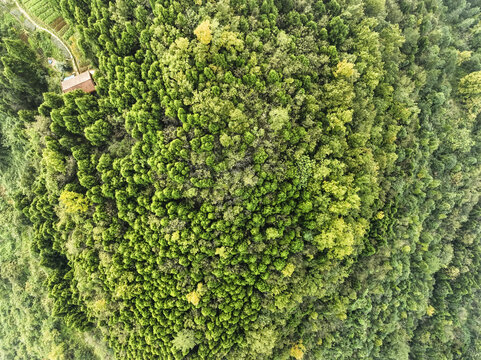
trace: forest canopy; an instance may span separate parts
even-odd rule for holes
[[[43,304],[31,327],[54,322],[58,341],[54,359],[276,359],[476,359],[481,352],[481,164],[481,0],[194,0],[116,0],[61,0],[58,7],[73,32],[78,49],[92,63],[96,93],[77,91],[62,93],[48,81],[52,76],[32,42],[27,42],[12,26],[2,25],[0,48],[1,211],[6,220],[1,240],[11,255],[2,259],[1,283],[6,292],[29,293],[29,301]],[[43,359],[49,354],[38,345],[43,339],[8,338],[0,331],[0,349],[13,358]],[[13,322],[16,313],[2,309],[0,320],[25,335],[28,330]],[[30,279],[32,267],[41,267],[43,286]],[[28,292],[32,281],[45,291]]]

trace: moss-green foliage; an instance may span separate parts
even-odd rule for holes
[[[47,70],[41,66],[41,60],[36,55],[36,50],[18,38],[22,30],[12,17],[3,12],[0,17],[0,37],[2,41],[0,48],[0,92],[1,96],[0,113],[0,271],[0,355],[2,359],[52,359],[63,360],[72,359],[87,360],[113,358],[102,343],[98,333],[81,333],[74,329],[66,326],[64,319],[53,315],[54,303],[45,284],[52,272],[41,265],[37,254],[32,252],[33,227],[16,206],[22,192],[29,192],[37,174],[39,164],[35,151],[36,146],[45,135],[45,131],[42,127],[46,119],[41,119],[35,110],[41,102],[43,92],[48,91],[46,78]],[[51,254],[42,251],[44,259]],[[79,197],[75,197],[78,205]],[[52,152],[55,157],[59,154]]]
[[[148,5],[132,1],[115,2],[62,0],[63,15],[80,34],[79,45],[99,68],[95,73],[97,93],[45,94],[36,125],[43,131],[29,133],[39,167],[38,178],[17,204],[33,223],[33,247],[50,270],[48,284],[56,312],[81,330],[98,326],[121,359],[409,359],[470,359],[480,350],[477,310],[480,280],[479,215],[480,92],[477,82],[481,68],[478,35],[480,9],[470,2],[328,0],[324,1],[151,1]]]
[[[0,298],[0,352],[4,358],[9,359],[98,359],[96,352],[91,346],[87,345],[83,335],[74,330],[67,328],[62,319],[51,315],[52,303],[44,286],[48,274],[31,254],[29,246],[32,233],[27,224],[17,217],[17,213],[12,206],[12,199],[8,200],[7,194],[2,194],[0,201],[0,213],[2,217],[2,225],[0,231],[1,244],[0,248],[1,258],[0,282],[2,296]]]
[[[21,109],[35,110],[41,101],[41,93],[47,90],[47,85],[46,78],[47,71],[40,66],[34,50],[32,49],[20,39],[13,36],[19,34],[11,30],[4,30],[12,37],[3,37],[0,46],[0,80],[1,100],[0,105],[3,111],[17,111]]]

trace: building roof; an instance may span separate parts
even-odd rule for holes
[[[67,79],[62,82],[62,90],[64,93],[72,91],[78,89],[82,90],[85,92],[90,93],[95,91],[95,84],[91,76],[91,71],[86,71],[72,78]]]

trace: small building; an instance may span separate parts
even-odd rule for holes
[[[86,71],[76,76],[64,79],[61,84],[63,93],[69,92],[78,89],[82,90],[87,93],[95,92],[95,84],[93,80],[92,75],[93,71],[89,70],[91,71]]]

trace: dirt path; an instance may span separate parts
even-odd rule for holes
[[[78,75],[79,72],[76,58],[73,55],[69,47],[63,40],[52,31],[42,26],[35,21],[23,8],[19,3],[18,0],[14,0],[15,3],[20,12],[33,24],[38,28],[48,33],[53,37],[59,41],[65,48],[70,56],[74,70]]]

